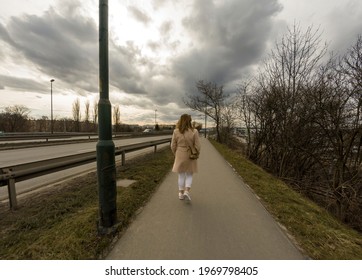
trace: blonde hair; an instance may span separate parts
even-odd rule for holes
[[[193,130],[193,127],[191,121],[191,116],[187,114],[182,114],[176,126],[182,134],[187,130],[189,129]]]

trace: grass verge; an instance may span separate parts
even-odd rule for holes
[[[67,181],[48,190],[20,201],[20,208],[13,212],[3,206],[0,210],[0,259],[60,259],[64,260],[87,259],[97,259],[101,258],[114,239],[114,236],[100,236],[97,231],[98,211],[97,177],[96,172]],[[120,223],[116,234],[122,231],[131,221],[137,212],[148,200],[160,183],[170,170],[173,160],[173,155],[169,149],[163,149],[155,154],[149,154],[137,159],[128,161],[126,165],[117,168],[117,179],[129,179],[137,181],[127,188],[119,187],[117,194],[117,215]]]
[[[261,168],[246,159],[240,154],[214,141],[210,140],[215,147],[233,167],[236,171],[261,199],[264,205],[273,216],[288,230],[308,256],[314,259],[334,259],[341,260],[362,259],[362,235],[346,226],[340,222],[325,210],[289,187],[285,183],[266,172]]]

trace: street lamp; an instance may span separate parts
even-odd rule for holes
[[[53,100],[52,87],[52,83],[56,80],[52,79],[50,80],[51,86],[51,134],[53,134]]]
[[[157,109],[155,109],[155,128],[157,124]]]
[[[98,185],[99,207],[99,220],[98,229],[101,234],[106,234],[115,230],[117,221],[117,205],[116,201],[117,197],[116,172],[115,153],[115,146],[112,137],[112,107],[109,98],[109,77],[108,36],[108,0],[99,0],[99,82],[100,98],[98,104],[98,113],[99,137],[97,145],[97,167]]]

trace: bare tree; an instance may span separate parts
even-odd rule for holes
[[[234,134],[236,127],[237,111],[236,107],[237,109],[236,101],[234,102],[232,101],[237,99],[235,98],[234,98],[225,106],[221,109],[221,128],[222,142],[231,145],[234,141]]]
[[[258,131],[260,127],[256,117],[257,107],[258,103],[254,103],[255,99],[253,96],[253,81],[250,79],[244,80],[239,84],[237,91],[237,100],[236,102],[237,108],[236,108],[239,119],[241,120],[242,126],[245,126],[245,136],[247,146],[245,151],[247,156],[255,160],[257,159],[257,152],[262,142],[256,143],[254,135],[260,131]],[[261,140],[260,136],[258,139]]]
[[[113,110],[113,124],[114,122],[115,133],[119,131],[120,127],[120,108],[118,104],[116,105],[114,105]]]
[[[48,121],[49,121],[47,116],[42,116],[41,119],[40,119],[37,121],[38,125],[38,131],[41,132],[46,131],[47,129],[47,125]]]
[[[361,185],[362,181],[360,167],[362,155],[361,152],[362,136],[361,125],[362,121],[361,117],[362,109],[362,78],[360,73],[362,73],[362,45],[361,36],[359,36],[357,42],[341,60],[333,59],[325,66],[321,69],[316,89],[311,96],[312,105],[316,107],[315,114],[316,118],[314,122],[320,130],[321,145],[328,148],[327,152],[320,156],[325,164],[322,166],[327,174],[327,180],[329,188],[336,202],[334,208],[337,216],[342,220],[346,219],[350,210],[359,198],[357,194],[362,193],[362,189]],[[355,215],[349,215],[350,220]]]
[[[223,90],[223,86],[219,86],[215,83],[209,82],[205,82],[201,80],[196,83],[197,90],[198,90],[197,94],[192,95],[188,95],[187,99],[184,101],[187,106],[194,110],[204,113],[208,116],[214,121],[216,125],[217,137],[217,141],[222,142],[221,132],[222,110],[228,97]]]
[[[321,46],[320,34],[318,30],[314,31],[309,27],[304,34],[297,25],[294,25],[275,47],[256,80],[257,84],[255,91],[253,114],[257,119],[257,124],[260,128],[255,135],[259,150],[254,154],[279,176],[284,177],[294,174],[296,170],[304,170],[304,166],[310,166],[309,158],[303,151],[305,146],[310,140],[309,135],[312,131],[309,119],[312,117],[309,103],[305,96],[310,87],[320,62],[326,51],[326,45]]]
[[[73,115],[73,119],[75,123],[76,131],[79,132],[80,132],[81,113],[80,106],[80,101],[78,97],[73,103],[72,111]]]
[[[28,131],[29,129],[29,122],[28,124],[30,110],[25,106],[21,105],[13,105],[15,106],[10,106],[5,108],[3,113],[0,114],[0,129],[9,132],[21,132]]]
[[[354,221],[353,225],[361,229],[362,225],[361,215],[362,177],[361,171],[362,153],[362,39],[360,35],[355,44],[343,58],[332,57],[322,65],[322,59],[326,52],[326,44],[321,44],[319,32],[308,28],[304,34],[294,25],[277,45],[266,62],[255,82],[242,84],[239,89],[240,101],[239,106],[240,114],[248,129],[253,131],[248,137],[248,154],[252,159],[310,196],[316,198],[335,213],[342,221]]]
[[[85,103],[85,115],[84,119],[85,127],[86,132],[89,132],[89,127],[90,121],[89,123],[90,113],[90,104],[89,100],[86,100]]]
[[[93,110],[93,118],[94,130],[96,133],[97,129],[98,115],[98,101],[96,100],[94,101]]]

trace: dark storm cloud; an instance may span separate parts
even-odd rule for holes
[[[203,79],[223,84],[231,83],[241,78],[241,73],[251,65],[257,63],[263,53],[273,27],[273,17],[280,9],[277,0],[231,0],[227,1],[193,0],[192,13],[184,18],[182,24],[186,31],[182,33],[190,43],[189,48],[181,50],[183,38],[175,37],[176,25],[171,19],[167,19],[157,27],[162,39],[148,42],[148,47],[160,54],[166,49],[174,51],[174,56],[161,64],[156,58],[149,58],[142,51],[142,47],[126,40],[119,46],[110,35],[109,50],[110,84],[116,91],[129,93],[129,104],[150,110],[159,105],[160,116],[163,111],[171,117],[179,116],[185,109],[182,99],[187,92],[194,88],[196,80]],[[13,17],[4,25],[0,25],[0,45],[5,43],[12,49],[13,55],[18,54],[30,65],[49,77],[61,80],[66,87],[80,94],[91,92],[98,92],[98,27],[94,20],[84,15],[80,9],[81,3],[77,1],[67,1],[63,8],[51,8],[40,16],[28,15]],[[41,85],[34,81],[0,76],[0,87],[11,87],[20,90],[33,90],[42,94]],[[129,6],[128,9],[131,16],[147,27],[154,21],[152,13],[148,14],[135,6]],[[153,7],[159,11],[165,6],[165,0],[153,0]],[[167,110],[167,105],[173,103],[178,104],[178,109],[173,105],[172,110]],[[179,7],[176,0],[173,7]]]
[[[87,92],[98,92],[98,50],[98,28],[93,19],[82,16],[78,9],[81,5],[76,1],[67,3],[64,8],[58,9],[51,8],[41,16],[29,15],[25,14],[19,17],[12,17],[6,26],[0,25],[0,40],[11,46],[13,53],[20,54],[26,59],[26,63],[31,64],[50,77],[68,84],[68,91],[76,92],[83,95]],[[136,69],[137,63],[136,56],[140,56],[138,48],[130,43],[125,47],[116,46],[110,37],[109,49],[110,62],[111,84],[123,91],[131,93],[145,93],[139,73]],[[15,88],[21,90],[38,91],[37,82],[30,83],[30,80],[1,76],[0,81],[3,87]]]
[[[140,49],[131,42],[128,42],[125,47],[118,46],[112,43],[109,56],[110,74],[111,83],[116,87],[127,93],[136,94],[145,94],[146,90],[144,89],[141,76],[139,72],[136,67],[143,63],[139,59],[140,55],[141,57]]]
[[[4,26],[0,23],[0,39],[12,45],[16,45],[15,44],[11,38],[8,32]]]
[[[29,15],[23,15],[19,17],[12,17],[8,23],[5,31],[0,27],[1,38],[11,46],[14,52],[22,54],[29,62],[37,67],[42,72],[50,76],[64,81],[75,87],[88,84],[87,89],[93,91],[97,90],[96,68],[97,66],[97,28],[95,22],[88,18],[81,17],[73,11],[65,16],[57,12],[53,9],[50,9],[41,16]]]
[[[33,91],[41,93],[48,93],[50,89],[43,84],[30,79],[26,79],[22,78],[12,77],[4,75],[0,75],[0,89],[5,89],[5,86],[11,88],[16,89],[22,91]]]
[[[257,63],[264,51],[273,25],[273,16],[282,9],[277,0],[262,0],[258,1],[248,0],[241,1],[237,0],[224,2],[217,4],[210,0],[195,0],[192,14],[183,20],[183,25],[188,30],[195,42],[192,49],[181,57],[176,58],[173,63],[173,68],[176,73],[184,78],[185,87],[190,86],[194,86],[196,80],[201,79],[205,79],[222,84],[226,84],[241,78],[242,72],[249,66]]]

